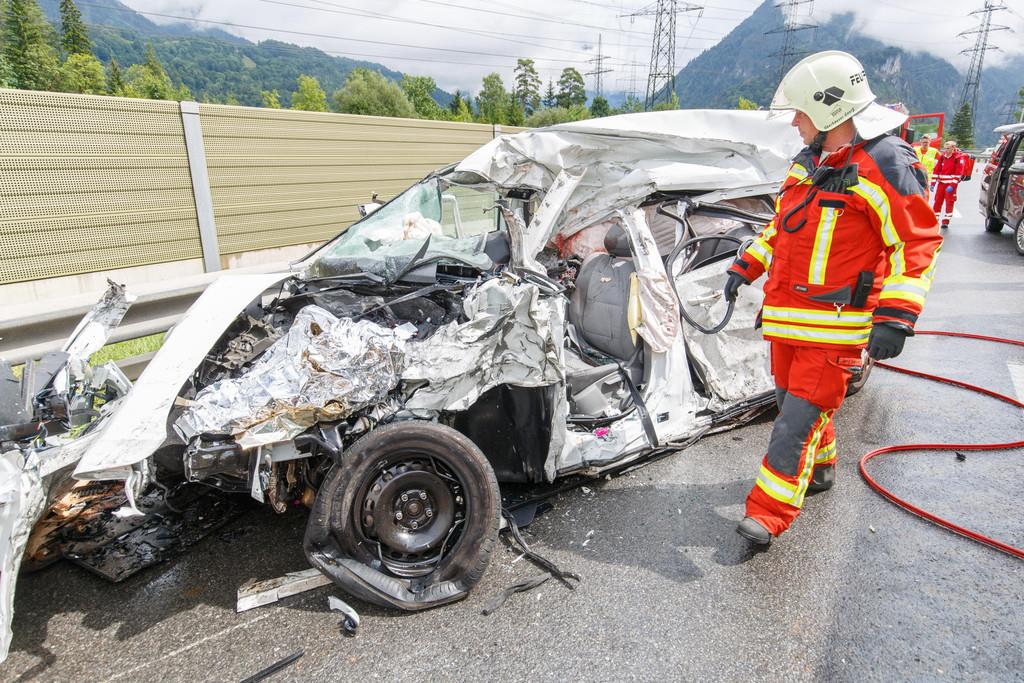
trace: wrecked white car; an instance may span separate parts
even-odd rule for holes
[[[765,345],[754,325],[761,292],[745,286],[724,328],[723,274],[738,246],[769,220],[775,192],[799,143],[783,121],[767,121],[763,113],[682,111],[621,116],[536,130],[496,139],[460,163],[434,173],[368,215],[284,273],[222,276],[194,304],[132,387],[114,366],[89,369],[81,360],[101,345],[130,302],[121,288],[113,287],[62,356],[33,365],[20,385],[18,411],[3,429],[0,492],[4,649],[8,644],[14,582],[23,554],[32,565],[67,556],[116,581],[147,563],[130,559],[142,546],[159,556],[159,543],[138,539],[156,510],[179,511],[205,497],[185,489],[244,494],[281,510],[299,500],[310,508],[304,551],[311,563],[353,596],[403,609],[427,608],[459,599],[482,577],[499,529],[502,482],[543,483],[572,474],[595,475],[628,467],[748,420],[774,401]]]

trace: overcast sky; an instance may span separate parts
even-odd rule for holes
[[[656,4],[642,0],[323,0],[121,0],[133,9],[232,24],[197,23],[201,26],[216,27],[257,42],[269,38],[319,48],[330,53],[377,62],[399,71],[433,76],[441,88],[477,91],[483,75],[497,70],[509,84],[517,57],[534,58],[543,81],[556,78],[563,67],[574,66],[582,72],[593,71],[599,35],[609,72],[603,75],[605,91],[644,91],[654,25],[653,16],[623,17]],[[816,0],[810,21],[825,22],[833,13],[854,11],[862,33],[909,50],[922,50],[950,60],[963,71],[967,59],[957,54],[973,45],[973,37],[957,38],[956,33],[973,29],[979,21],[967,13],[984,5],[983,0],[858,0]],[[751,13],[760,0],[709,0],[702,11],[680,13],[677,25],[676,68],[714,44]],[[1024,0],[1004,0],[1009,10],[995,13],[993,24],[1010,25],[1016,32],[993,32],[992,39],[1007,55],[1024,53]],[[1001,53],[989,52],[985,63],[997,63]],[[797,21],[809,21],[805,4]],[[172,20],[149,14],[152,21],[167,22]],[[594,88],[594,76],[587,76],[587,89]]]

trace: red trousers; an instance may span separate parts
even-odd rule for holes
[[[937,214],[943,210],[942,205],[945,204],[944,212],[948,214],[952,214],[954,204],[957,197],[957,184],[938,183],[934,194],[933,211]],[[947,188],[953,189],[947,193]]]
[[[767,452],[762,462],[757,481],[746,500],[746,515],[755,519],[776,536],[787,529],[799,513],[815,467],[834,465],[836,456],[835,436],[832,418],[844,399],[849,378],[862,364],[860,348],[823,348],[798,346],[772,341],[771,346],[771,361],[780,413],[774,424]]]

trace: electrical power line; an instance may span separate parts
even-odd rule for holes
[[[586,76],[595,76],[595,89],[594,87],[595,98],[603,96],[602,81],[602,75],[614,71],[609,68],[603,68],[606,58],[603,53],[602,48],[602,37],[599,33],[598,50],[596,57],[588,61],[595,66],[592,70],[584,74]]]
[[[785,0],[775,5],[782,9],[784,20],[782,25],[765,32],[765,35],[783,33],[783,46],[781,50],[771,55],[779,58],[778,80],[782,79],[788,71],[793,62],[793,58],[807,53],[807,50],[800,48],[797,43],[797,33],[805,30],[818,28],[816,24],[800,21],[800,9],[802,5],[808,5],[808,20],[813,11],[813,0]]]
[[[980,15],[981,22],[977,28],[959,33],[958,37],[977,35],[973,48],[963,50],[960,54],[971,54],[971,61],[965,79],[958,109],[966,104],[970,104],[970,125],[973,130],[976,115],[978,94],[980,87],[985,52],[992,50],[999,50],[998,46],[990,45],[988,41],[991,32],[1005,30],[1010,30],[1008,26],[992,25],[991,18],[994,12],[1007,9],[1006,5],[997,5],[989,0],[985,0],[983,9],[972,11],[970,15]]]

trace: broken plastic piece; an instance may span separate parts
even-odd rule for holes
[[[331,610],[340,612],[344,615],[340,626],[347,637],[354,637],[357,633],[360,620],[358,613],[350,606],[339,598],[333,595],[328,597],[328,603]]]
[[[314,589],[331,583],[330,579],[315,568],[289,573],[281,577],[262,581],[251,579],[239,587],[237,594],[236,612],[240,613],[261,606],[274,603],[284,598]]]

